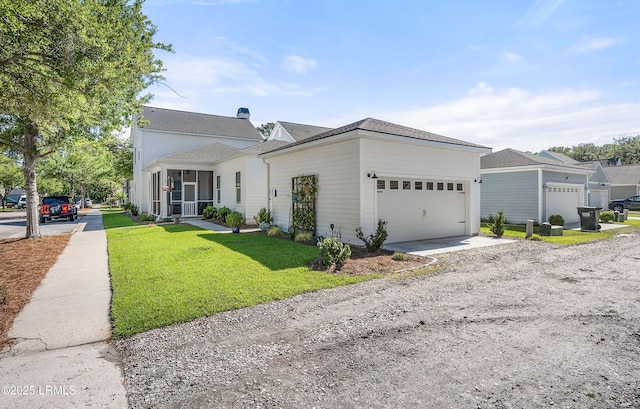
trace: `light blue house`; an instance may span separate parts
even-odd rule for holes
[[[566,224],[576,223],[580,221],[577,207],[588,204],[588,188],[589,178],[595,171],[583,165],[564,163],[558,160],[510,149],[500,151],[481,157],[481,217],[489,217],[495,215],[499,210],[503,210],[507,221],[511,223],[525,223],[530,219],[540,223],[548,220],[549,216],[556,214],[562,215]]]

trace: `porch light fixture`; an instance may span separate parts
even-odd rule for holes
[[[565,180],[569,180],[569,176],[565,176]]]
[[[473,182],[478,183],[483,183],[483,179],[479,178],[477,178],[473,180],[475,181]]]
[[[371,179],[378,179],[377,175],[376,175],[374,170],[373,170],[369,173],[367,173],[367,177]]]

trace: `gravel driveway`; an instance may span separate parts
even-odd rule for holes
[[[249,309],[238,310],[146,333],[115,343],[122,354],[131,408],[187,408],[210,407],[235,408],[359,408],[363,407],[382,408],[609,408],[640,407],[640,235],[622,235],[607,241],[567,247],[529,241],[441,256],[445,268],[436,274],[400,280],[381,280],[311,293]]]

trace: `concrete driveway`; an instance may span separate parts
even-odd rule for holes
[[[422,256],[426,256],[443,253],[504,244],[513,243],[514,240],[481,236],[461,236],[457,237],[436,239],[411,241],[394,243],[383,245],[386,250],[397,251]]]

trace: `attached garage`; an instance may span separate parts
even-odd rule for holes
[[[464,235],[466,231],[467,214],[466,210],[467,202],[465,183],[460,181],[443,180],[379,178],[377,182],[377,195],[378,217],[387,222],[388,238],[389,243],[414,240],[459,236]]]
[[[564,219],[565,224],[580,223],[580,218],[577,212],[577,207],[584,206],[584,185],[561,183],[547,183],[546,188],[546,205],[547,219],[552,215],[560,214]]]

